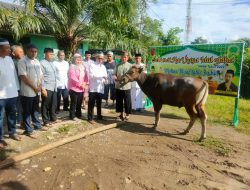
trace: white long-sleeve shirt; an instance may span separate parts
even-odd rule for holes
[[[19,83],[14,63],[11,57],[7,56],[3,57],[0,57],[0,99],[4,99],[18,97]]]
[[[59,89],[63,89],[67,88],[68,82],[68,77],[69,63],[67,61],[63,60],[64,61],[55,61],[54,63],[56,68],[56,72],[57,88]]]
[[[89,68],[89,91],[91,92],[104,93],[104,85],[106,80],[104,79],[107,78],[107,73],[106,69],[104,65],[97,62],[95,62],[91,64]]]

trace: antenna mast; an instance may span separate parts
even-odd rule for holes
[[[186,22],[185,39],[186,44],[189,44],[189,39],[192,28],[192,24],[191,11],[191,6],[192,0],[187,0],[187,11]]]

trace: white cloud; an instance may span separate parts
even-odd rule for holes
[[[229,1],[221,0],[192,0],[192,9],[191,13],[192,19],[192,30],[190,38],[191,41],[200,36],[206,36],[207,40],[211,42],[224,42],[244,37],[250,37],[250,1],[244,0],[227,0]],[[150,5],[148,12],[150,16],[157,19],[161,18],[165,19],[163,27],[165,32],[171,27],[175,27],[177,26],[185,30],[186,20],[186,4],[187,0],[158,0],[158,3]],[[180,36],[184,43],[185,32],[183,32]]]

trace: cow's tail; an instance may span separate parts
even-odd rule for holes
[[[203,81],[203,84],[199,91],[197,92],[196,97],[196,107],[199,107],[200,105],[204,105],[207,99],[209,90],[208,83],[205,81]]]

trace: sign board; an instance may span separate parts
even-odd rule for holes
[[[209,93],[213,94],[235,96],[235,97],[239,94],[240,77],[242,60],[244,45],[243,43],[230,43],[226,44],[207,44],[191,45],[169,46],[149,47],[148,72],[155,73],[161,73],[170,74],[176,76],[188,76],[197,77],[203,79],[207,81],[209,85]]]

